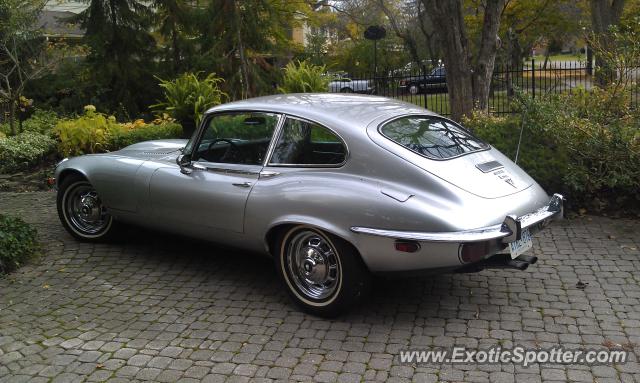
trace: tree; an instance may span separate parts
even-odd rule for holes
[[[191,23],[191,13],[184,0],[153,0],[152,4],[154,27],[162,39],[160,44],[161,49],[164,53],[164,62],[168,64],[168,73],[175,74],[185,69],[186,52],[194,50],[188,39],[188,30]]]
[[[387,18],[392,29],[396,36],[402,40],[412,59],[417,65],[421,64],[418,46],[415,36],[412,32],[412,25],[408,19],[411,16],[410,11],[413,7],[399,7],[397,2],[385,0],[376,0],[376,4],[380,8]]]
[[[51,68],[52,63],[47,56],[47,44],[35,24],[44,5],[44,1],[34,0],[5,0],[0,5],[0,100],[9,104],[9,122],[12,135],[17,133],[16,120],[17,109],[21,101],[25,86],[31,81],[41,76]]]
[[[291,42],[290,29],[301,24],[312,9],[306,1],[267,0],[211,0],[205,9],[198,14],[197,28],[199,55],[198,69],[207,72],[215,71],[227,79],[226,83],[232,98],[245,98],[260,94],[264,88],[273,91],[274,75],[274,65],[278,56],[292,56],[295,48]]]
[[[305,54],[306,56],[312,64],[321,66],[325,64],[325,58],[328,48],[328,43],[327,38],[323,30],[317,28],[313,28],[306,36],[307,44],[305,48]]]
[[[592,38],[596,44],[602,47],[608,47],[613,41],[611,33],[611,28],[619,24],[624,8],[624,0],[590,0],[590,4],[592,27],[594,34]],[[605,85],[614,78],[613,68],[608,65],[608,61],[604,59],[602,54],[596,54],[596,67],[598,67],[596,78],[597,83],[601,85]]]
[[[498,41],[498,31],[500,24],[500,16],[504,6],[504,0],[485,0],[483,12],[483,19],[477,48],[473,50],[468,36],[464,16],[463,4],[462,0],[422,0],[428,16],[435,29],[435,33],[444,55],[443,59],[447,72],[447,83],[452,117],[458,121],[464,116],[470,116],[474,108],[486,111],[488,107],[488,100]]]
[[[377,41],[378,52],[384,52],[378,55],[378,66],[382,71],[403,67],[407,62],[416,60],[409,51],[406,40],[398,35],[393,27],[389,27],[390,21],[381,6],[387,7],[386,11],[393,17],[399,32],[403,34],[408,27],[406,18],[402,13],[398,1],[386,1],[382,6],[380,0],[341,0],[333,3],[332,7],[338,15],[336,28],[339,42],[333,46],[331,61],[334,69],[341,69],[353,74],[357,74],[365,72],[374,72],[374,41],[364,39],[363,34],[367,27],[374,25],[381,25],[387,27],[387,34],[385,38]]]
[[[153,57],[155,42],[149,32],[151,19],[150,9],[139,0],[84,0],[89,4],[88,8],[76,16],[72,21],[79,21],[85,30],[84,42],[89,46],[90,50],[87,60],[93,82],[100,88],[97,93],[100,93],[101,109],[113,111],[125,107],[123,113],[136,115],[139,111],[146,109],[149,103],[156,98],[150,90],[157,89],[152,74],[155,70]]]
[[[546,41],[548,47],[553,40],[569,41],[578,35],[581,18],[581,11],[573,0],[508,0],[505,5],[502,15],[501,27],[499,33],[503,42],[504,60],[513,68],[519,67],[527,55],[536,44]]]

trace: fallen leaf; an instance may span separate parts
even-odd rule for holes
[[[578,281],[576,284],[576,288],[581,289],[579,290],[584,290],[588,284],[589,283],[585,283],[581,281]]]
[[[629,342],[623,343],[622,346],[623,349],[630,352],[633,352],[636,346],[636,344],[630,341]]]
[[[97,363],[96,368],[100,369],[104,368],[104,365],[102,364],[98,364]]]
[[[579,212],[580,215],[585,215],[587,212],[588,211],[584,208],[580,208],[578,212]]]
[[[609,235],[608,238],[610,239],[614,239],[617,238],[613,235]]]
[[[605,347],[609,349],[621,348],[622,346],[619,344],[615,343],[610,340],[607,339],[601,344]]]
[[[44,290],[45,289],[49,289],[50,286],[48,284],[44,284],[46,285],[43,285]]]

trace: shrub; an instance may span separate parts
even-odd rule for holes
[[[518,164],[546,190],[551,193],[557,192],[566,194],[567,190],[562,179],[557,176],[567,171],[567,153],[545,134],[541,134],[525,122],[525,127],[522,133],[522,140],[518,157]],[[475,113],[471,119],[467,119],[463,122],[466,127],[473,130],[475,134],[499,150],[509,158],[515,160],[519,137],[522,124],[521,116],[497,117],[479,113]]]
[[[33,227],[26,223],[21,219],[0,214],[0,274],[8,273],[18,268],[27,260],[37,254],[39,248],[36,236],[37,232]]]
[[[59,149],[60,153],[64,156],[73,156],[85,154],[103,152],[109,150],[109,136],[114,134],[123,129],[116,121],[114,117],[95,112],[95,107],[89,105],[86,106],[84,115],[74,119],[68,119],[59,121],[54,130],[60,140]]]
[[[588,92],[575,90],[573,94],[558,95],[535,99],[525,96],[520,97],[520,116],[505,118],[499,118],[476,115],[464,123],[477,134],[513,159],[517,145],[520,125],[524,123],[523,139],[521,144],[519,165],[531,175],[549,192],[563,192],[574,207],[584,207],[598,211],[613,208],[633,209],[639,207],[640,197],[637,192],[640,188],[640,115],[629,108],[628,94],[613,87],[605,89],[595,88]]]
[[[67,156],[105,152],[119,149],[137,142],[158,139],[179,138],[182,132],[182,127],[166,116],[157,119],[150,123],[145,123],[143,119],[128,123],[117,123],[113,116],[107,116],[95,111],[95,107],[88,105],[85,109],[85,114],[77,118],[59,121],[55,129],[59,139],[59,149],[62,155]]]
[[[47,111],[39,109],[35,109],[37,110],[32,114],[30,118],[22,122],[22,131],[36,132],[43,134],[48,134],[50,135],[53,131],[59,119],[58,115],[52,111]]]
[[[327,69],[323,66],[318,66],[301,61],[296,63],[292,62],[288,63],[284,69],[283,84],[277,89],[283,93],[298,93],[321,92],[327,92],[330,80],[328,76],[324,75]]]
[[[109,145],[113,151],[138,142],[160,139],[164,139],[179,138],[182,134],[182,128],[180,124],[174,122],[166,121],[156,124],[145,124],[142,120],[142,123],[134,127],[116,132],[109,138]]]
[[[222,78],[216,77],[215,73],[208,74],[203,80],[199,80],[199,74],[189,73],[185,73],[172,81],[158,79],[161,81],[159,85],[164,91],[165,100],[157,104],[152,106],[152,108],[166,113],[175,119],[183,123],[191,121],[198,125],[205,111],[210,108],[223,102],[228,96],[220,89],[219,84],[224,81]]]
[[[0,173],[6,173],[24,170],[40,164],[50,155],[55,151],[56,143],[50,136],[34,132],[24,132],[12,137],[0,138]]]

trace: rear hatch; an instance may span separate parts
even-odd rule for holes
[[[497,198],[513,194],[526,189],[532,185],[534,181],[516,165],[494,148],[488,150],[469,154],[443,161],[436,161],[425,158],[416,158],[411,162],[432,174],[468,192],[484,198]]]
[[[468,192],[484,198],[497,198],[516,193],[530,187],[534,182],[528,175],[497,150],[491,147],[457,124],[441,117],[432,115],[407,115],[384,122],[378,130],[382,138],[373,140],[377,142],[422,169]]]

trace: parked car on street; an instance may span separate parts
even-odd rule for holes
[[[62,161],[55,170],[58,215],[64,228],[78,240],[101,241],[111,237],[122,223],[131,223],[234,246],[272,256],[276,269],[293,300],[309,313],[331,316],[348,309],[368,292],[373,274],[399,275],[429,272],[473,272],[494,268],[525,269],[538,258],[524,253],[532,247],[532,235],[563,214],[563,197],[557,194],[550,197],[535,181],[500,152],[454,122],[415,105],[381,96],[326,94],[282,94],[229,103],[211,108],[190,140],[158,140],[135,144],[114,152],[81,156]]]
[[[328,87],[329,92],[336,93],[352,93],[371,94],[375,94],[375,86],[374,81],[370,80],[353,80],[349,78],[345,77],[341,77],[334,80],[330,82]]]
[[[444,67],[438,67],[433,70],[427,75],[412,75],[401,78],[399,82],[399,88],[411,94],[425,93],[441,91],[447,92],[446,71]]]

